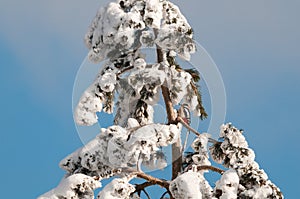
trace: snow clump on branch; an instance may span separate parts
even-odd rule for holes
[[[234,127],[230,124],[221,125],[220,138],[225,141],[216,143],[210,148],[210,152],[212,157],[216,162],[221,163],[227,168],[232,169],[224,176],[223,176],[214,190],[215,196],[223,198],[223,194],[231,193],[232,191],[226,191],[223,189],[232,189],[222,185],[225,184],[229,184],[221,180],[226,181],[230,180],[235,185],[237,181],[237,177],[232,178],[226,177],[227,174],[231,176],[233,175],[237,175],[239,179],[239,184],[237,192],[237,198],[251,198],[255,199],[268,198],[276,198],[280,199],[284,197],[283,196],[278,187],[277,187],[269,180],[267,175],[264,170],[260,169],[258,163],[254,161],[255,155],[253,150],[248,147],[248,143],[243,135],[243,131],[238,129]],[[235,172],[231,171],[235,169]]]
[[[87,176],[83,174],[74,174],[70,176],[63,179],[57,187],[41,196],[37,198],[40,199],[58,199],[62,198],[73,199],[93,199],[94,197],[94,190],[100,187],[101,187],[101,183],[93,178],[89,176]]]
[[[164,86],[168,87],[171,93],[170,97],[174,105],[177,105],[182,102],[189,105],[191,111],[194,111],[198,117],[200,112],[197,99],[197,95],[191,87],[192,79],[191,75],[187,72],[183,70],[178,70],[173,66],[168,65],[168,63],[152,64],[147,65],[139,53],[113,61],[108,61],[100,71],[95,81],[84,93],[80,99],[75,111],[75,120],[78,125],[92,125],[98,122],[97,112],[101,112],[102,110],[107,113],[112,113],[114,105],[114,97],[115,93],[118,93],[117,110],[116,108],[115,124],[125,127],[129,118],[136,118],[140,125],[144,125],[153,123],[153,106],[159,101],[160,93],[160,87]],[[129,67],[133,68],[129,72],[121,73]]]
[[[136,166],[138,161],[142,160],[144,164],[151,163],[151,167],[161,168],[161,164],[166,165],[162,161],[163,161],[162,157],[157,154],[159,147],[167,146],[174,143],[180,135],[181,128],[180,124],[176,125],[150,124],[142,127],[127,128],[129,129],[118,126],[112,126],[106,129],[102,129],[100,134],[98,136],[83,147],[70,155],[60,162],[60,166],[70,173],[83,173],[96,176],[99,176],[107,170],[117,169],[123,167],[131,167]],[[131,117],[131,124],[133,119]]]
[[[125,177],[124,178],[120,178],[114,179],[108,184],[104,187],[102,191],[98,193],[97,199],[130,199],[130,195],[135,191],[135,189],[133,185],[129,184],[129,179]]]
[[[207,198],[211,198],[212,193],[212,189],[202,174],[198,172],[191,170],[180,175],[171,182],[169,187],[170,191],[171,192],[173,197],[177,199],[196,199]]]
[[[216,182],[216,185],[214,189],[215,191],[215,195],[218,197],[216,198],[225,199],[237,198],[237,193],[239,185],[239,177],[235,170],[231,169],[223,173],[220,180]]]
[[[103,69],[99,73],[96,79],[93,83],[84,93],[81,97],[75,111],[74,115],[76,123],[80,125],[84,125],[89,126],[94,124],[98,122],[98,117],[95,113],[103,111],[108,113],[112,113],[113,109],[113,95],[116,85],[117,73],[118,71],[112,62],[107,62]]]

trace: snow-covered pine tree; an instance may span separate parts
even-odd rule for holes
[[[114,177],[98,194],[97,199],[138,198],[143,190],[147,196],[146,188],[153,185],[159,185],[166,192],[161,196],[152,196],[152,198],[168,198],[185,199],[218,198],[222,199],[245,198],[261,199],[266,198],[283,198],[282,192],[268,179],[266,174],[254,160],[255,156],[254,152],[249,148],[242,131],[229,124],[221,125],[220,140],[213,140],[208,133],[201,134],[189,126],[189,111],[203,119],[207,116],[202,104],[201,96],[197,84],[199,77],[198,71],[185,69],[175,62],[178,57],[185,60],[189,60],[191,55],[196,50],[191,27],[176,5],[167,0],[116,0],[98,11],[85,37],[86,45],[90,49],[89,59],[96,63],[106,60],[94,82],[83,94],[74,113],[76,122],[81,125],[93,125],[98,122],[97,112],[105,112],[110,114],[115,111],[114,125],[102,130],[98,136],[83,147],[71,154],[61,161],[60,166],[67,172],[59,185],[52,190],[39,197],[39,199],[94,199],[94,190],[101,188],[101,180]],[[165,180],[145,173],[141,170],[141,165],[160,169],[166,166],[164,154],[158,149],[172,145],[172,179]],[[153,123],[153,105],[158,103],[161,93],[164,100],[168,119],[167,123]],[[197,135],[192,145],[194,152],[184,153],[180,137],[182,128],[186,128]],[[147,63],[146,58],[140,49],[155,47],[157,55],[156,63]],[[207,172],[220,172],[220,178],[212,188],[203,174]],[[133,178],[142,178],[145,182],[141,184],[129,184]],[[224,170],[211,165],[210,159],[221,165]]]

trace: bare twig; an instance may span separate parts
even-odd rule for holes
[[[162,196],[161,195],[160,199],[164,199],[164,196],[167,194],[171,195],[170,194],[167,190],[166,192],[164,192]]]
[[[148,199],[152,199],[151,198],[147,191],[145,190],[141,190],[144,192]]]

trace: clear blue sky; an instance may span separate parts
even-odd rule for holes
[[[43,1],[31,0],[26,1],[0,0],[0,66],[1,112],[0,118],[1,128],[1,197],[11,199],[18,198],[31,199],[57,185],[64,173],[58,166],[59,160],[82,145],[75,128],[72,113],[72,91],[76,73],[87,52],[83,42],[83,37],[99,6],[108,1],[78,1],[64,0]],[[210,54],[218,66],[224,80],[227,96],[227,112],[226,121],[231,121],[236,126],[244,129],[250,145],[256,152],[257,160],[273,182],[280,187],[287,199],[298,198],[299,180],[300,173],[298,167],[300,162],[299,153],[300,127],[299,123],[300,81],[300,62],[299,49],[300,39],[299,12],[300,2],[296,0],[262,0],[242,1],[237,0],[221,1],[209,1],[197,0],[179,1],[177,3],[194,28],[196,40],[202,44]]]

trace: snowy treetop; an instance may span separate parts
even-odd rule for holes
[[[85,92],[82,96],[75,111],[75,119],[78,124],[83,125],[92,125],[97,123],[98,118],[96,113],[102,111],[109,113],[114,112],[114,96],[118,95],[115,120],[115,124],[125,127],[128,118],[136,118],[141,125],[148,124],[153,122],[153,107],[159,99],[161,85],[167,87],[171,92],[171,100],[174,105],[183,104],[189,105],[190,111],[194,111],[195,115],[205,118],[206,114],[201,103],[201,97],[196,84],[190,71],[182,70],[176,63],[175,59],[177,55],[187,60],[190,58],[190,54],[195,52],[195,45],[192,39],[192,31],[190,26],[176,5],[166,0],[134,0],[128,1],[119,0],[109,3],[106,7],[99,10],[90,27],[85,40],[87,45],[90,50],[89,55],[90,60],[97,62],[108,59],[100,71],[94,82]],[[146,55],[141,53],[141,49],[156,46],[161,49],[163,53],[163,58],[160,63],[152,64],[146,63]]]
[[[95,62],[99,62],[107,58],[114,59],[130,51],[134,51],[143,46],[149,47],[156,44],[164,50],[168,51],[173,50],[184,59],[190,59],[190,53],[195,52],[195,46],[192,40],[192,30],[189,24],[176,5],[166,0],[119,0],[109,3],[105,8],[101,8],[94,19],[85,38],[86,45],[90,49],[89,58]]]

